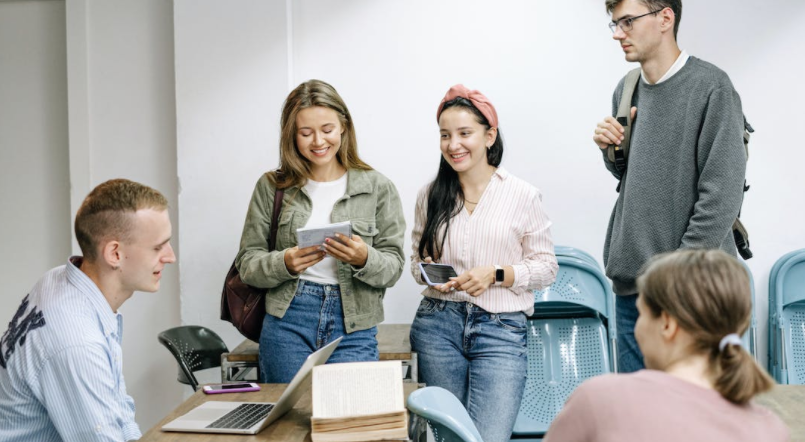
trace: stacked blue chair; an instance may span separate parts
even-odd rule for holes
[[[779,384],[805,384],[805,249],[786,254],[775,263],[770,276],[769,285],[769,371]]]
[[[481,436],[461,402],[449,391],[440,387],[431,386],[419,389],[410,394],[406,402],[407,407],[412,413],[426,420],[431,429],[436,442],[483,442]]]
[[[593,256],[584,250],[568,246],[555,245],[555,256],[561,256],[574,257],[588,262],[594,266],[600,268],[598,263]]]
[[[744,348],[757,360],[757,320],[755,312],[756,305],[755,302],[755,288],[754,279],[751,271],[745,261],[742,262],[748,274],[751,288],[751,301],[752,309],[750,326],[742,338]]]
[[[527,322],[528,368],[526,386],[513,433],[513,440],[543,436],[571,393],[585,380],[591,377],[616,371],[615,350],[614,298],[609,283],[598,266],[587,259],[558,254],[557,258],[559,265],[556,281],[549,287],[535,293],[535,312]]]

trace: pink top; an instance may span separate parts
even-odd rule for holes
[[[533,311],[534,297],[531,290],[542,288],[554,282],[558,267],[554,252],[550,229],[551,223],[542,210],[540,192],[532,185],[511,175],[501,167],[496,170],[471,215],[465,208],[451,220],[440,263],[451,264],[459,274],[478,266],[511,265],[515,271],[513,287],[491,286],[478,297],[474,297],[463,291],[456,291],[445,294],[429,287],[421,293],[428,297],[460,302],[471,302],[491,313],[525,311],[528,315]],[[412,273],[419,284],[425,284],[420,275],[418,247],[427,217],[427,194],[429,186],[425,186],[418,194],[412,238],[414,252],[412,256]]]
[[[548,431],[545,442],[579,442],[583,441],[618,442],[644,441],[659,442],[708,442],[719,441],[742,442],[780,442],[789,440],[789,431],[781,419],[766,408],[751,403],[741,406],[729,402],[714,390],[704,388],[660,371],[642,370],[635,373],[619,375],[604,375],[586,381],[572,394]]]

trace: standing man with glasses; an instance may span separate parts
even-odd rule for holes
[[[595,127],[593,139],[601,150],[606,167],[620,181],[618,198],[610,219],[604,247],[604,260],[607,276],[612,280],[616,298],[619,372],[633,372],[645,367],[633,333],[638,314],[636,307],[637,293],[635,279],[641,268],[653,255],[685,248],[710,249],[719,248],[735,255],[736,251],[731,227],[740,210],[744,182],[746,155],[743,143],[744,123],[740,99],[726,73],[715,66],[680,50],[676,39],[682,12],[681,0],[605,0],[606,10],[611,14],[613,37],[621,46],[627,61],[640,63],[641,75],[634,92],[631,109],[632,123],[630,148],[625,169],[619,168],[608,158],[607,149],[610,144],[620,145],[624,138],[624,127],[612,116],[608,116]],[[626,78],[620,81],[613,95],[612,114],[617,114]]]

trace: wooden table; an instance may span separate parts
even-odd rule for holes
[[[309,392],[302,397],[293,409],[261,431],[255,435],[237,435],[167,432],[163,432],[160,428],[172,420],[188,412],[203,402],[212,401],[276,402],[288,384],[260,384],[262,389],[257,392],[218,394],[208,395],[198,391],[147,432],[140,440],[144,442],[246,442],[260,441],[311,442],[310,431],[310,419],[312,412],[311,396]],[[415,440],[424,442],[426,438],[425,421],[414,414],[409,412],[410,419],[409,434]],[[410,393],[418,389],[419,385],[411,383],[404,383],[404,392],[406,399]]]
[[[411,350],[409,337],[411,324],[379,324],[377,336],[379,355],[380,360],[401,360],[404,366],[409,367],[409,373],[405,380],[414,383],[418,382],[417,354]],[[256,342],[247,339],[230,352],[222,354],[221,359],[222,381],[227,382],[233,381],[233,368],[239,368],[258,367],[258,360],[259,348]]]
[[[778,385],[770,392],[759,396],[755,399],[757,403],[770,409],[776,413],[786,424],[790,428],[791,442],[801,441],[805,441],[805,385]]]

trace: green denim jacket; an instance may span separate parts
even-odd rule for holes
[[[342,300],[346,333],[370,328],[383,321],[383,300],[386,288],[393,286],[401,276],[404,264],[403,248],[405,224],[400,198],[393,183],[377,171],[349,169],[346,194],[335,203],[331,217],[332,222],[351,221],[353,233],[359,235],[368,246],[367,263],[360,269],[338,260],[337,270]],[[284,251],[297,245],[296,230],[305,225],[312,211],[312,202],[305,188],[292,187],[285,190],[276,239],[276,251],[268,252],[267,248],[275,189],[264,174],[256,184],[249,207],[235,264],[243,281],[252,286],[270,289],[266,299],[266,312],[282,319],[296,293],[298,276],[290,274],[284,263]]]

